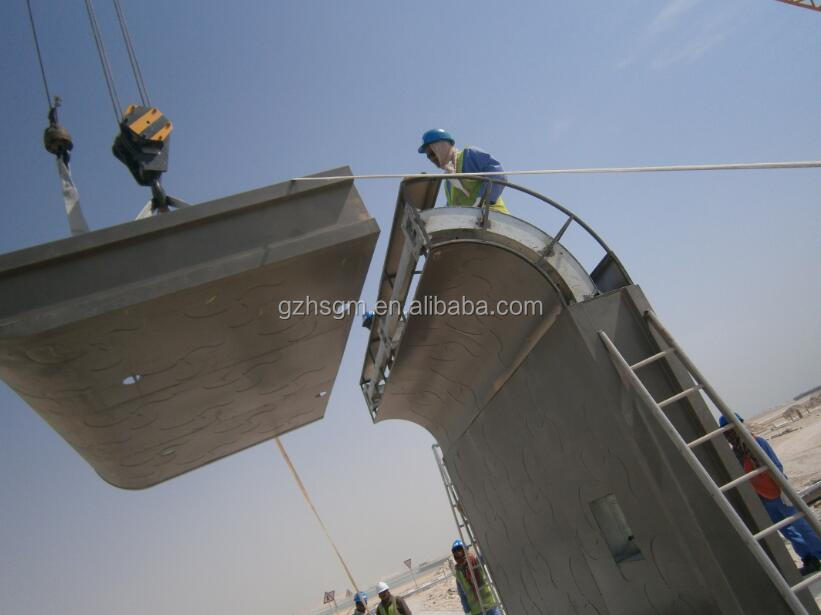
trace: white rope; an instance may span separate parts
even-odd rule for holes
[[[304,498],[311,509],[330,543],[356,592],[359,592],[359,587],[356,583],[349,568],[341,554],[329,531],[322,520],[311,499],[291,460],[286,451],[279,437],[274,437],[275,441],[279,449],[282,456],[286,462],[292,475],[296,482]]]
[[[491,172],[479,172],[452,174],[436,174],[442,178],[458,178],[474,176],[531,175],[574,174],[615,173],[668,172],[677,171],[712,171],[735,170],[789,169],[800,168],[821,168],[821,161],[794,161],[790,162],[739,163],[686,165],[649,166],[627,167],[605,167],[526,170]],[[395,179],[430,178],[431,174],[421,173],[406,173],[404,174],[378,174],[308,177],[296,177],[291,181],[329,181],[359,179]]]

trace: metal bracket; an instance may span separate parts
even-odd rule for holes
[[[565,222],[559,231],[553,238],[543,251],[541,253],[541,257],[546,260],[552,253],[556,245],[559,241],[575,218],[571,215]]]
[[[417,209],[406,202],[403,213],[403,218],[401,226],[407,240],[411,245],[417,260],[420,254],[427,252],[430,246],[430,239],[427,233],[425,226]]]
[[[489,219],[489,214],[490,204],[488,200],[488,195],[490,191],[490,186],[482,197],[480,202],[478,206],[481,210],[481,216],[478,225],[479,228],[484,229],[488,229]]]

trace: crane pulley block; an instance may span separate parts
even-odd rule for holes
[[[45,129],[43,138],[45,149],[50,153],[61,157],[65,156],[67,152],[73,149],[73,144],[72,139],[68,131],[62,125],[54,123]]]
[[[69,158],[69,153],[73,148],[73,142],[70,133],[59,123],[57,115],[57,108],[61,105],[60,97],[56,97],[52,105],[51,103],[48,115],[49,125],[45,130],[43,135],[44,147],[48,152],[57,156],[66,164],[68,164]]]
[[[120,123],[120,132],[115,139],[112,149],[115,156],[127,166],[138,184],[145,186],[152,186],[168,168],[169,137],[172,130],[172,123],[157,109],[131,104],[126,110]]]

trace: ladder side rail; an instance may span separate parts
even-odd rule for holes
[[[469,536],[470,544],[473,548],[478,559],[480,565],[485,575],[492,594],[497,605],[504,611],[501,600],[495,585],[494,581],[482,552],[481,546],[470,524],[467,519],[463,517],[465,525],[465,529]],[[480,596],[480,605],[482,605],[482,601]]]
[[[649,408],[663,430],[671,439],[674,445],[682,455],[707,490],[710,496],[723,511],[741,539],[751,552],[775,585],[778,591],[796,614],[807,615],[807,612],[777,568],[750,532],[741,518],[719,490],[707,471],[700,463],[667,416],[663,412],[640,380],[604,331],[599,331],[599,335],[610,354],[618,370],[625,376],[636,392]]]
[[[438,444],[433,444],[432,448],[435,459],[442,478],[446,493],[460,539],[464,542],[464,536],[462,532],[462,527],[457,516],[457,504],[453,499],[448,478],[445,472],[443,460],[440,460],[440,453],[437,453],[437,450],[442,451]]]
[[[468,546],[472,547],[478,559],[478,561],[485,575],[492,594],[497,605],[504,611],[495,583],[483,554],[481,546],[472,527],[467,518],[462,511],[461,503],[455,491],[455,487],[451,481],[451,489],[453,489],[458,505],[459,512],[462,517],[465,531],[467,534],[469,542]],[[475,584],[476,581],[474,577],[473,569],[471,567],[470,571]],[[479,596],[480,606],[484,607],[481,597]]]
[[[492,592],[498,601],[498,595],[492,583],[486,566],[483,561],[477,540],[468,521],[461,510],[461,505],[453,483],[445,466],[441,448],[438,444],[433,444],[432,448],[448,497],[461,542],[465,544],[465,536],[462,531],[464,527],[469,539],[465,551],[466,559],[468,555],[467,547],[473,547],[477,558],[484,571]],[[487,611],[478,590],[479,585],[472,567],[468,559],[467,568],[473,584],[477,589],[477,593],[482,615],[486,615]],[[460,524],[457,514],[462,518],[462,523]]]
[[[761,447],[749,431],[724,402],[715,390],[707,381],[672,336],[661,323],[655,314],[649,311],[644,314],[648,321],[658,332],[665,342],[676,349],[676,354],[684,366],[702,387],[705,392],[726,419],[735,426],[736,431],[759,462],[768,468],[772,477],[796,508],[800,510],[816,533],[821,536],[821,524],[813,512],[792,486],[784,475]]]
[[[457,522],[460,538],[465,545],[466,559],[468,555],[468,549],[472,547],[475,555],[485,573],[489,580],[488,572],[483,560],[480,547],[470,524],[463,510],[461,502],[452,480],[442,457],[440,469],[446,481],[447,488],[452,495],[452,508],[454,515],[458,514],[462,521],[461,525]],[[478,580],[475,575],[474,569],[468,561],[467,568],[472,582],[475,587],[479,587]],[[486,615],[486,610],[481,595],[477,591],[477,595],[482,615]],[[467,541],[464,539],[467,534]],[[465,534],[461,532],[464,529]]]

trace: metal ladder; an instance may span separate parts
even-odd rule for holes
[[[628,364],[619,351],[604,331],[599,331],[599,335],[609,352],[616,367],[651,410],[663,430],[667,433],[706,488],[713,499],[724,512],[738,533],[795,613],[804,615],[808,613],[795,594],[821,578],[821,572],[810,575],[797,584],[790,586],[767,555],[759,541],[787,525],[803,517],[820,536],[821,525],[811,510],[748,431],[710,385],[653,313],[647,310],[644,315],[647,322],[660,336],[669,347],[632,365]],[[767,470],[797,510],[795,514],[756,533],[752,534],[723,494]],[[715,483],[693,452],[694,448],[734,428],[759,463],[758,468],[720,487]],[[661,408],[702,390],[730,423],[687,443],[664,413]],[[693,379],[694,385],[660,402],[656,402],[635,372],[645,366],[665,358],[672,354],[676,355]]]
[[[466,557],[472,547],[481,566],[495,601],[494,605],[485,605],[482,601],[481,595],[477,595],[479,600],[483,615],[495,605],[503,615],[506,613],[486,563],[483,558],[479,544],[464,512],[456,490],[445,465],[441,447],[437,444],[433,444],[432,449],[447,495],[449,503],[460,538],[465,546]],[[479,587],[472,566],[467,565],[474,586]]]

